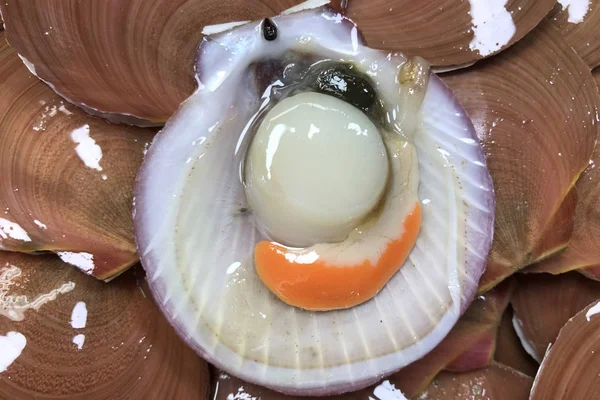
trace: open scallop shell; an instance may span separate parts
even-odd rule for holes
[[[390,376],[386,380],[372,386],[356,392],[332,397],[331,400],[344,399],[369,399],[385,387],[394,387],[409,398],[413,398],[428,388],[442,370],[447,369],[465,371],[487,367],[491,363],[496,341],[495,337],[502,314],[509,303],[511,293],[514,288],[514,281],[500,286],[489,293],[476,299],[447,336],[435,349],[424,357]],[[231,388],[244,387],[243,391],[251,396],[255,396],[270,400],[275,399],[291,399],[296,397],[279,395],[269,390],[245,383],[223,372],[217,372],[217,381],[220,385],[216,389],[216,398],[222,398],[228,396],[231,392]]]
[[[76,400],[125,399],[207,399],[209,387],[208,365],[179,339],[172,328],[156,308],[141,280],[136,277],[132,269],[108,285],[83,275],[54,255],[37,256],[5,252],[0,252],[0,342],[2,346],[2,378],[0,382],[0,399],[49,399],[66,398]]]
[[[380,0],[362,1],[348,2],[348,14],[361,28],[368,44],[373,47],[394,50],[401,50],[407,54],[424,57],[434,66],[462,66],[497,53],[520,40],[542,20],[555,4],[555,0],[424,0],[420,1],[406,0]]]
[[[64,101],[49,88],[29,73],[15,52],[4,40],[4,32],[0,32],[0,145],[0,167],[3,183],[0,187],[0,249],[25,252],[48,251],[61,252],[62,257],[100,279],[108,279],[136,262],[138,258],[134,241],[131,213],[135,174],[142,161],[144,149],[152,139],[154,131],[115,125],[91,117]]]
[[[600,66],[600,1],[596,0],[584,0],[576,1],[560,0],[556,5],[549,16],[553,23],[561,32],[567,41],[575,50],[582,59],[592,68]]]
[[[194,90],[193,67],[197,46],[202,37],[202,28],[206,25],[259,18],[277,13],[302,1],[298,0],[204,0],[200,1],[180,0],[173,1],[115,0],[108,2],[101,0],[80,1],[76,0],[23,2],[19,0],[5,0],[0,7],[5,22],[8,41],[25,60],[35,74],[50,85],[65,98],[93,113],[102,115],[112,120],[141,125],[162,124]]]
[[[518,276],[519,284],[511,300],[514,311],[514,318],[513,322],[524,346],[539,363],[550,344],[554,343],[560,330],[567,321],[592,301],[600,298],[600,283],[590,280],[575,272],[554,276],[548,274],[522,275]]]
[[[556,230],[561,221],[572,219],[573,206],[563,206],[564,201],[573,202],[571,189],[582,171],[587,167],[595,144],[598,126],[597,113],[600,102],[594,80],[587,65],[579,58],[549,21],[543,21],[534,32],[506,51],[467,70],[443,75],[444,81],[453,89],[472,120],[485,150],[497,197],[494,242],[481,283],[481,291],[487,290],[515,271],[566,247],[571,235],[570,229]]]
[[[600,333],[600,301],[596,300],[568,321],[565,326],[561,329],[557,339],[546,354],[534,382],[530,398],[532,400],[569,400],[573,399],[584,400],[592,400],[597,399],[600,392]]]
[[[423,356],[443,339],[472,299],[491,240],[494,207],[491,181],[472,126],[454,96],[441,81],[432,75],[421,110],[422,130],[414,137],[422,180],[418,197],[424,201],[422,230],[408,261],[375,298],[349,310],[320,313],[302,311],[289,306],[272,296],[259,280],[249,259],[257,236],[253,223],[232,221],[232,210],[239,208],[244,196],[233,157],[241,133],[262,102],[249,65],[262,56],[276,58],[288,51],[288,43],[297,43],[301,52],[312,52],[338,58],[376,61],[382,76],[392,72],[386,54],[364,47],[355,26],[341,15],[325,8],[274,18],[279,30],[278,40],[265,48],[259,22],[246,25],[202,41],[197,69],[200,89],[186,101],[153,142],[137,180],[134,226],[143,264],[160,307],[187,342],[202,356],[240,378],[286,392],[321,395],[355,390],[368,385]],[[182,201],[182,190],[190,172],[194,177],[194,196]],[[194,266],[178,264],[178,254],[195,254]],[[172,238],[184,234],[189,245],[183,247]],[[222,182],[222,187],[204,186],[199,183]],[[221,119],[222,110],[232,109],[226,121]],[[194,164],[200,154],[202,163]]]

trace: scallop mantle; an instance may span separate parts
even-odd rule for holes
[[[261,238],[250,220],[240,221],[241,215],[231,212],[245,202],[237,151],[248,125],[268,99],[269,86],[264,95],[255,83],[255,60],[282,57],[291,49],[325,59],[354,62],[359,68],[382,77],[397,77],[397,65],[390,61],[400,56],[365,47],[355,23],[327,7],[280,15],[271,20],[280,28],[276,41],[264,41],[260,22],[251,22],[203,38],[196,66],[198,87],[156,137],[136,178],[134,220],[138,250],[157,304],[180,335],[199,355],[226,371],[245,380],[289,394],[326,395],[356,390],[374,383],[430,352],[446,335],[473,299],[492,240],[495,203],[491,178],[471,121],[453,94],[436,76],[432,74],[418,114],[420,121],[413,139],[418,158],[420,181],[418,193],[422,203],[422,227],[416,243],[403,267],[373,299],[351,309],[317,313],[300,310],[280,302],[263,286],[252,266],[253,245]],[[390,99],[392,85],[378,85],[379,94]],[[193,180],[193,196],[186,195],[189,181]]]

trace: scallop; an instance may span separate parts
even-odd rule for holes
[[[197,91],[185,101],[152,143],[135,183],[134,226],[139,253],[158,306],[188,344],[205,359],[238,378],[289,394],[326,395],[356,390],[369,385],[426,355],[446,336],[473,299],[492,242],[494,213],[494,192],[484,156],[470,120],[453,94],[430,70],[425,60],[372,49],[364,44],[358,28],[351,20],[319,2],[310,2],[271,19],[240,24],[205,28],[196,66]]]
[[[598,377],[600,372],[598,359],[600,358],[600,341],[598,337],[598,332],[600,328],[600,301],[595,300],[576,314],[562,327],[554,343],[547,350],[534,381],[530,396],[532,400],[547,399],[592,399],[597,396],[599,384]]]
[[[52,251],[59,254],[64,260],[96,278],[109,281],[137,262],[131,214],[134,181],[137,170],[141,164],[145,147],[153,138],[154,130],[115,125],[90,116],[63,100],[44,84],[30,75],[15,51],[6,44],[4,31],[0,31],[0,156],[0,174],[4,177],[0,189],[0,250],[31,253]]]

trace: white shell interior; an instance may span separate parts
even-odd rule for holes
[[[356,28],[347,19],[329,10],[318,9],[274,18],[280,32],[277,40],[266,43],[256,22],[205,40],[201,48],[198,69],[199,90],[187,100],[154,141],[138,178],[134,220],[140,253],[159,306],[189,344],[205,358],[240,378],[290,393],[324,394],[347,391],[369,384],[423,356],[443,339],[473,296],[491,243],[493,220],[493,196],[489,174],[472,126],[454,97],[438,78],[432,77],[419,113],[409,114],[418,108],[397,90],[397,67],[405,58],[399,54],[389,55],[367,48],[359,42]],[[352,61],[373,78],[400,133],[406,119],[420,121],[415,137],[407,137],[416,146],[420,177],[418,193],[422,203],[422,225],[418,240],[406,263],[374,299],[344,311],[306,312],[282,303],[265,288],[252,267],[252,248],[260,238],[250,219],[236,210],[247,206],[240,178],[240,153],[250,122],[267,102],[271,87],[261,96],[249,78],[247,66],[256,60],[284,55],[290,48],[341,61]]]

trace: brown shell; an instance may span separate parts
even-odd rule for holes
[[[2,314],[0,321],[0,335],[6,336],[8,332],[17,332],[26,338],[26,344],[22,352],[2,374],[0,380],[0,399],[40,399],[101,400],[158,399],[203,400],[207,398],[209,387],[208,365],[181,341],[153,303],[141,281],[140,270],[130,270],[107,285],[77,271],[53,255],[35,256],[16,253],[0,252],[0,298]],[[27,309],[22,312],[21,321],[6,317],[13,299],[26,295],[29,303],[35,303],[34,299],[46,299],[38,309]],[[87,321],[73,324],[72,314],[77,302],[84,302],[87,312]],[[73,339],[80,334],[85,336],[82,344],[76,344]],[[71,290],[55,291],[70,286]]]
[[[578,272],[579,272],[588,278],[591,279],[595,280],[600,281],[600,265],[594,265],[596,266],[579,269]]]
[[[589,7],[586,14],[581,22],[569,22],[569,8],[566,9],[558,2],[548,17],[561,32],[567,41],[575,50],[584,61],[592,68],[600,66],[600,0],[589,0]]]
[[[556,340],[560,330],[567,321],[592,301],[600,298],[600,283],[590,280],[575,272],[555,276],[548,274],[530,274],[518,276],[518,284],[511,301],[515,315],[523,329],[524,337],[534,348],[540,359],[544,355],[548,346]]]
[[[532,385],[533,379],[509,367],[494,363],[489,367],[464,373],[455,373],[445,372],[439,375],[426,391],[415,399],[422,400],[527,400]]]
[[[346,393],[342,395],[338,395],[323,397],[301,396],[287,395],[259,386],[245,382],[234,376],[228,375],[227,373],[214,369],[212,375],[211,394],[210,398],[214,400],[248,399],[249,400],[255,399],[259,400],[316,400],[320,399],[335,400],[369,400],[369,396],[373,396],[373,389],[369,388],[354,392]]]
[[[470,2],[465,0],[380,0],[362,1],[348,2],[348,14],[358,25],[370,46],[393,50],[398,50],[410,55],[417,55],[425,58],[434,66],[459,66],[484,58],[478,51],[470,49],[470,44],[474,36]],[[555,4],[555,0],[507,0],[505,7],[510,13],[516,27],[516,32],[505,46],[487,56],[497,53],[518,41],[533,29],[547,14]]]
[[[561,329],[557,339],[545,356],[535,380],[531,394],[530,400],[597,400],[600,392],[600,314],[593,312],[600,310],[600,302],[596,300],[576,315]]]
[[[84,252],[92,255],[95,268],[91,274],[102,279],[109,278],[137,261],[131,215],[134,178],[143,158],[144,149],[152,139],[154,131],[110,124],[100,119],[91,117],[64,101],[49,88],[29,73],[15,52],[4,40],[4,32],[0,32],[0,134],[0,173],[4,180],[0,188],[0,249],[28,252],[41,251],[65,251],[77,253]],[[72,137],[73,131],[83,127],[89,131],[89,135],[101,149],[102,155],[99,164],[102,171],[87,167],[76,151],[77,144]]]
[[[157,123],[165,122],[178,107],[194,90],[193,65],[204,25],[261,18],[272,15],[301,2],[301,0],[158,0],[154,1],[138,0],[60,0],[38,0],[32,1],[4,0],[0,6],[6,25],[7,40],[19,53],[35,66],[36,73],[41,79],[54,85],[57,92],[77,105],[83,104],[88,107],[105,113],[126,114]]]
[[[566,251],[527,268],[527,272],[549,272],[555,274],[573,270],[578,270],[590,278],[600,280],[600,247],[597,242],[600,235],[600,149],[597,148],[590,160],[587,168],[577,182],[576,187],[578,198],[574,231]],[[600,87],[600,69],[596,69],[593,73]]]
[[[600,280],[600,263],[581,269],[579,271],[591,279]],[[593,71],[592,72],[594,77],[597,83],[597,85],[600,91],[600,67],[598,67]]]
[[[496,349],[494,356],[494,360],[502,364],[517,370],[532,378],[536,375],[538,367],[537,363],[524,349],[521,342],[514,329],[513,322],[513,313],[512,309],[508,309],[503,315],[497,335]]]
[[[563,237],[556,237],[556,222],[572,219],[572,215],[560,215],[565,212],[573,213],[573,207],[562,206],[578,176],[586,168],[593,149],[597,133],[596,111],[600,102],[594,80],[587,66],[575,53],[549,21],[544,21],[532,33],[498,56],[485,60],[466,70],[442,75],[444,81],[453,89],[470,116],[484,147],[496,194],[496,212],[494,242],[480,286],[482,292],[489,289],[514,272],[565,247],[570,237],[570,229],[563,230]]]

